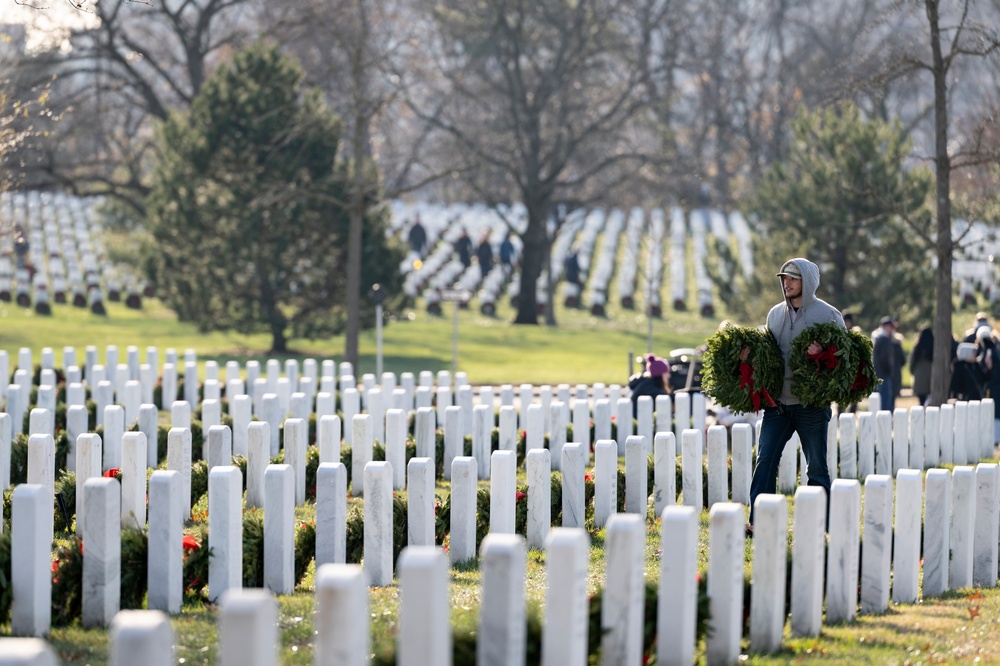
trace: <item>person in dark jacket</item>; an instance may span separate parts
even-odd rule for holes
[[[933,358],[933,330],[929,325],[920,330],[917,341],[910,355],[909,362],[909,368],[913,378],[913,392],[921,405],[925,404],[930,392],[932,362]]]
[[[508,274],[512,270],[515,264],[515,255],[516,251],[512,239],[512,232],[508,230],[499,248],[499,259],[504,269]]]
[[[875,372],[882,381],[877,390],[881,397],[881,410],[893,411],[896,392],[894,384],[898,369],[894,335],[895,321],[891,316],[884,316],[880,322],[880,328],[873,333],[873,348],[872,359]]]
[[[416,216],[415,220],[408,233],[408,241],[412,252],[417,255],[422,260],[425,253],[428,240],[427,233],[420,220],[419,216]]]
[[[963,342],[959,344],[952,370],[952,375],[949,390],[949,397],[964,401],[981,400],[983,396],[983,387],[987,379],[983,369],[977,362],[976,355],[976,344]]]
[[[482,276],[484,277],[492,270],[493,262],[493,251],[489,239],[489,230],[484,230],[480,238],[479,244],[477,248],[476,253]]]
[[[984,398],[992,398],[994,402],[994,445],[1000,440],[1000,347],[989,326],[983,325],[977,332],[977,361],[980,367],[981,374],[986,378],[984,384]]]
[[[893,361],[894,369],[893,382],[894,398],[897,399],[901,396],[902,380],[902,370],[906,363],[906,355],[903,349],[903,336],[898,332],[899,322],[894,320],[892,337],[893,345],[894,363]]]
[[[580,285],[580,266],[578,256],[578,252],[574,247],[567,255],[564,261],[564,272],[565,280],[569,283],[578,286]]]
[[[660,395],[670,395],[667,389],[670,372],[669,365],[666,360],[653,354],[647,354],[646,359],[646,368],[644,372],[631,376],[628,385],[631,391],[631,398],[633,405],[633,418],[637,418],[637,408],[639,396],[649,395],[654,401],[654,412],[656,397]]]
[[[467,231],[463,228],[458,239],[454,243],[455,251],[460,261],[466,269],[471,266],[473,249],[472,242]]]

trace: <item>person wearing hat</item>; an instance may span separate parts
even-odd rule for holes
[[[983,326],[990,326],[988,315],[984,312],[981,311],[976,313],[974,322],[970,328],[966,330],[961,341],[969,343],[976,344],[977,340],[976,335],[978,330]]]
[[[775,494],[778,467],[785,445],[794,432],[798,434],[808,468],[808,485],[823,487],[829,497],[831,480],[826,457],[828,424],[832,414],[830,407],[807,407],[790,393],[793,381],[789,360],[793,340],[805,329],[816,324],[833,322],[843,327],[845,323],[840,312],[830,304],[818,298],[816,292],[821,280],[817,265],[803,258],[794,258],[784,263],[777,274],[784,298],[767,315],[766,326],[776,342],[784,360],[785,378],[780,396],[775,406],[765,407],[760,431],[757,462],[754,468],[750,492],[750,522],[746,528],[747,536],[753,535],[754,503],[759,494]],[[811,354],[819,354],[823,349],[817,341],[813,341],[806,351]],[[740,360],[748,361],[749,349],[743,349]]]
[[[956,357],[952,365],[952,374],[949,386],[949,397],[961,401],[983,400],[984,395],[984,388],[989,378],[986,373],[986,361],[977,357],[977,345],[971,342],[963,342],[958,345],[956,352]]]
[[[992,398],[994,402],[994,428],[993,441],[995,446],[1000,440],[1000,348],[992,330],[987,324],[977,329],[976,338],[976,358],[980,373],[983,378],[983,398]]]
[[[893,411],[896,393],[895,378],[897,374],[897,357],[895,346],[894,332],[896,323],[893,317],[886,315],[880,321],[880,326],[872,334],[873,344],[872,361],[877,376],[882,380],[877,391],[881,397],[880,404],[881,410]]]
[[[655,401],[657,396],[670,394],[667,389],[670,372],[670,367],[666,360],[653,354],[648,354],[645,358],[645,371],[634,375],[629,379],[628,386],[631,391],[631,398],[633,406],[633,418],[637,418],[637,407],[639,396],[651,396],[655,412]]]

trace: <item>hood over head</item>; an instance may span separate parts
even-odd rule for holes
[[[804,258],[794,258],[785,262],[777,274],[779,278],[779,289],[781,289],[781,275],[787,275],[800,278],[802,282],[802,308],[816,300],[816,292],[820,283],[819,271],[817,265]]]

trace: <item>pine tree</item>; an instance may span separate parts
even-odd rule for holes
[[[152,242],[149,272],[160,296],[183,320],[195,322],[203,330],[267,331],[272,335],[272,352],[286,351],[289,337],[314,337],[339,332],[344,324],[344,307],[349,163],[338,155],[342,122],[324,105],[317,91],[302,89],[303,70],[274,47],[258,42],[221,67],[208,79],[187,113],[173,114],[158,130],[157,139],[161,153],[147,205]],[[388,294],[400,294],[402,251],[386,237],[387,213],[374,190],[369,194],[362,253],[363,285],[379,282]],[[373,315],[370,307],[365,314],[370,323]]]

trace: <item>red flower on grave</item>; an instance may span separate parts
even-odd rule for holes
[[[198,539],[193,535],[184,535],[182,542],[182,547],[185,553],[189,553],[194,550],[197,550],[201,545]]]
[[[593,481],[593,475],[589,473],[586,473],[584,477],[585,482],[592,481]]]
[[[516,492],[515,498],[517,502],[518,501],[522,499],[527,497],[526,493],[520,492]]]
[[[104,472],[103,477],[106,478],[117,478],[120,476],[121,472],[120,468],[111,468]]]

